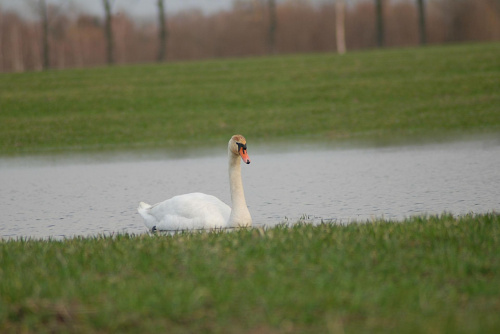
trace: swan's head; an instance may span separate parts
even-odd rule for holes
[[[250,164],[250,160],[247,152],[246,139],[241,135],[233,135],[231,139],[228,144],[228,147],[229,151],[235,155],[240,155],[244,163],[249,164]]]

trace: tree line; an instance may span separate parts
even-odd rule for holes
[[[500,0],[371,0],[359,1],[353,4],[345,0],[334,0],[313,6],[310,1],[291,0],[280,2],[273,0],[235,0],[231,9],[208,15],[198,10],[191,10],[168,15],[168,0],[157,0],[158,15],[156,19],[138,21],[124,13],[113,11],[112,0],[102,0],[103,10],[102,16],[91,15],[46,4],[45,0],[36,0],[39,21],[27,20],[15,13],[0,10],[0,72],[95,66],[107,64],[117,64],[265,55],[276,54],[314,52],[340,52],[379,47],[398,47],[471,41],[500,41]]]

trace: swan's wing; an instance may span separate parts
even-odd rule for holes
[[[158,230],[178,230],[223,227],[227,225],[231,211],[230,207],[216,197],[200,193],[191,193],[177,196],[165,201],[154,205],[147,209],[149,215],[152,216],[157,223],[155,225]]]

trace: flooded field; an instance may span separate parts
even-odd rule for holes
[[[496,140],[483,140],[430,145],[356,149],[335,149],[317,148],[313,146],[271,151],[249,145],[249,152],[252,163],[241,167],[247,203],[256,226],[270,226],[286,221],[293,222],[302,217],[317,222],[322,220],[344,223],[369,220],[374,218],[401,219],[413,215],[451,213],[459,215],[471,212],[484,213],[500,209],[500,142]],[[182,193],[203,192],[214,195],[230,205],[225,146],[213,156],[173,158],[159,154],[141,155],[134,153],[108,156],[102,152],[96,156],[0,158],[0,237],[5,238],[29,237],[40,238],[50,237],[57,238],[118,233],[147,233],[142,219],[135,210],[140,200],[153,204]]]

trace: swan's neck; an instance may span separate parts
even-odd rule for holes
[[[237,227],[238,226],[251,226],[252,222],[250,214],[245,199],[241,175],[241,170],[240,157],[230,152],[229,153],[229,174],[230,188],[232,207],[231,214],[229,220],[229,226]]]

